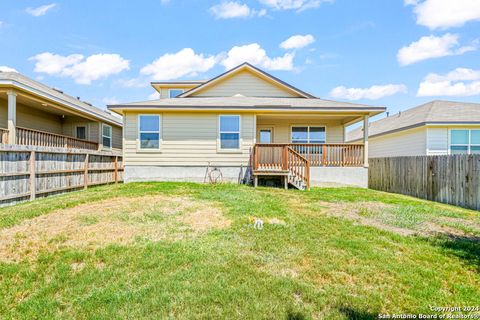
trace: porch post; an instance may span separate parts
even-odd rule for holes
[[[368,148],[369,122],[369,116],[367,115],[365,115],[363,121],[363,134],[364,154],[363,153],[364,160],[364,167],[368,167],[369,166],[368,161]]]
[[[14,90],[9,90],[8,92],[7,90],[8,102],[8,144],[15,144],[16,142],[16,100],[17,94]]]

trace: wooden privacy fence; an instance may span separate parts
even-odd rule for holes
[[[32,200],[39,196],[43,196],[85,188],[89,186],[118,182],[123,181],[123,164],[121,155],[98,152],[78,151],[50,148],[13,146],[2,146],[0,150],[0,205],[31,199]]]
[[[369,160],[369,188],[383,191],[403,194],[425,199],[459,206],[471,209],[480,210],[480,155],[446,155],[444,156],[426,156],[404,157],[374,158]]]

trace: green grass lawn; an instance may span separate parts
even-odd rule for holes
[[[371,319],[382,313],[430,313],[429,306],[461,306],[480,305],[480,213],[403,196],[355,188],[314,188],[308,192],[230,185],[207,185],[180,183],[136,183],[99,187],[0,209],[0,318],[11,319],[47,318],[106,319],[126,318],[173,319],[211,318],[220,319]],[[253,228],[255,218],[265,222],[262,230]]]

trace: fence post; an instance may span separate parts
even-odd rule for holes
[[[114,179],[115,183],[118,183],[118,156],[115,156],[114,165]]]
[[[87,153],[85,154],[84,167],[84,189],[86,190],[88,187],[88,170],[89,158],[89,154]]]
[[[36,183],[35,162],[35,158],[36,156],[35,151],[31,151],[30,156],[30,199],[33,200],[35,199],[36,195]]]

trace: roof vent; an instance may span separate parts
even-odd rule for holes
[[[81,99],[78,95],[76,98],[77,100],[81,100]]]
[[[52,89],[62,94],[63,94],[65,93],[61,90],[57,88],[53,87],[52,88]]]

